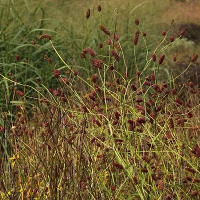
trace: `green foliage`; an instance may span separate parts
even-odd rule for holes
[[[122,6],[119,10],[115,9],[122,1],[102,2],[102,10],[98,13],[96,3],[77,1],[68,1],[67,18],[62,19],[65,8],[65,1],[17,1],[11,0],[1,4],[0,13],[0,48],[2,55],[0,59],[0,85],[1,89],[0,98],[0,142],[1,146],[0,169],[0,188],[0,198],[15,199],[141,199],[185,199],[198,198],[200,176],[199,167],[200,148],[199,139],[199,87],[192,82],[181,85],[176,85],[176,78],[184,76],[189,67],[197,62],[198,54],[190,58],[185,69],[175,77],[171,75],[166,66],[172,64],[172,55],[182,53],[179,48],[187,54],[193,54],[195,49],[194,44],[177,36],[174,41],[169,37],[171,26],[146,18],[149,12],[153,18],[156,12],[161,13],[171,1],[165,1],[159,9],[153,4],[148,1],[141,2],[136,0],[134,5],[128,1],[128,8]],[[86,20],[85,13],[90,6],[90,17]],[[156,60],[153,60],[152,54],[156,54]],[[166,34],[161,35],[162,30],[166,30]],[[100,41],[104,47],[99,48]],[[110,38],[112,43],[107,44]],[[182,92],[186,98],[181,97]]]

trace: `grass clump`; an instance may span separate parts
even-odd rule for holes
[[[62,51],[49,33],[38,35],[38,48],[45,45],[52,56],[46,54],[44,58],[51,68],[50,73],[54,84],[46,86],[39,79],[30,83],[13,77],[5,73],[1,73],[2,80],[7,84],[12,83],[11,97],[16,106],[13,112],[4,112],[0,121],[1,145],[1,199],[136,199],[198,199],[200,178],[199,163],[200,152],[199,135],[199,99],[200,91],[199,86],[188,80],[185,84],[177,84],[176,80],[185,74],[191,66],[198,63],[198,54],[190,55],[189,63],[184,71],[174,77],[169,74],[166,79],[162,79],[162,73],[166,72],[165,65],[168,58],[166,51],[183,37],[184,30],[176,37],[169,35],[169,30],[163,31],[155,47],[149,47],[147,40],[148,33],[142,29],[140,19],[135,19],[135,30],[131,34],[129,44],[116,30],[112,30],[103,24],[99,14],[99,22],[96,26],[98,35],[96,42],[91,46],[86,42],[88,35],[83,38],[81,47],[79,52],[78,65],[72,65],[65,60]],[[26,106],[27,98],[34,102],[30,113]],[[86,15],[87,22],[91,17],[91,12],[88,8]],[[16,55],[16,63],[20,62],[20,55]],[[101,13],[102,9],[98,5],[96,12]],[[125,54],[132,50],[132,56]],[[25,61],[19,64],[27,66]],[[52,66],[52,62],[61,64]],[[29,89],[35,92],[29,93]],[[176,58],[172,61],[176,63]],[[53,55],[55,59],[51,59]]]

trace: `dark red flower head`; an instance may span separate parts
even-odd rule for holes
[[[45,39],[43,38],[50,40],[51,40],[51,36],[47,34],[44,34],[40,36],[40,39]]]
[[[156,54],[152,54],[152,61],[155,62],[156,60]]]
[[[20,57],[19,55],[16,55],[16,61],[19,61]]]
[[[114,34],[114,38],[117,42],[119,40],[119,36],[115,33]]]
[[[89,19],[90,15],[90,10],[89,7],[86,13],[86,19]]]
[[[175,36],[170,36],[170,42],[173,42],[175,38],[173,37]]]
[[[195,62],[198,58],[198,54],[196,54],[191,58],[191,62]]]
[[[165,36],[166,35],[166,31],[162,31],[162,35]]]
[[[165,55],[163,54],[161,54],[158,64],[162,64],[165,58]]]
[[[61,72],[57,69],[54,69],[54,77],[57,78],[59,77],[60,73]]]
[[[185,33],[185,29],[182,29],[180,32],[180,37],[182,38]]]
[[[110,35],[110,32],[102,25],[99,26],[100,30],[102,30],[106,35]]]
[[[101,12],[102,8],[101,5],[98,5],[97,10],[98,8],[98,12]]]
[[[139,19],[135,19],[135,24],[138,25],[139,25]]]

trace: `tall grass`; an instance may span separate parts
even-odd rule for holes
[[[83,15],[83,31],[78,35],[72,23],[70,28],[63,27],[63,33],[58,32],[61,27],[52,30],[45,27],[45,21],[37,18],[38,14],[45,18],[45,10],[41,10],[39,4],[33,12],[26,3],[25,11],[29,11],[25,22],[23,18],[24,12],[16,12],[15,1],[9,1],[9,10],[1,10],[10,16],[10,24],[1,29],[3,56],[1,60],[2,71],[0,83],[3,90],[1,94],[1,109],[2,113],[0,121],[1,156],[0,161],[1,170],[0,193],[2,199],[145,199],[198,199],[200,178],[199,163],[200,152],[199,135],[199,101],[200,89],[191,80],[179,85],[176,80],[184,75],[191,66],[198,64],[198,54],[190,54],[189,62],[185,70],[175,76],[171,76],[166,67],[167,60],[173,60],[173,64],[177,62],[176,58],[166,52],[182,40],[183,32],[177,37],[170,35],[171,26],[154,38],[140,19],[134,18],[132,23],[133,30],[126,28],[126,33],[118,24],[119,16],[116,10],[111,21],[105,21],[104,7],[97,7]],[[7,35],[6,31],[9,26],[18,30]],[[33,26],[34,19],[38,19]],[[8,12],[12,11],[12,17]]]

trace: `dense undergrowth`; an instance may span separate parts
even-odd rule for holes
[[[107,27],[103,22],[102,8],[99,4],[94,10],[95,16],[91,16],[91,10],[87,10],[85,18],[86,29],[79,43],[72,44],[78,53],[74,57],[67,47],[63,47],[62,42],[53,34],[48,33],[38,25],[38,29],[26,26],[19,29],[20,33],[24,31],[24,39],[29,38],[26,44],[21,45],[13,40],[4,39],[9,36],[1,32],[3,40],[1,47],[2,52],[1,61],[1,85],[4,90],[2,94],[0,130],[1,136],[1,153],[0,164],[1,170],[0,191],[1,199],[126,199],[199,199],[200,169],[199,163],[200,151],[199,137],[200,121],[200,90],[197,78],[187,76],[183,81],[179,82],[191,68],[198,65],[198,54],[191,52],[185,60],[186,68],[172,76],[165,65],[180,65],[179,54],[174,55],[169,53],[183,40],[185,30],[181,30],[176,37],[171,34],[171,28],[174,22],[166,30],[162,30],[155,43],[149,42],[148,34],[139,19],[134,19],[134,31],[124,36],[119,34],[116,29]],[[97,38],[88,43],[88,38],[94,38],[88,33],[91,17],[96,18],[96,23],[93,28]],[[15,52],[15,58],[11,58],[8,53]],[[70,55],[71,59],[64,59]]]

